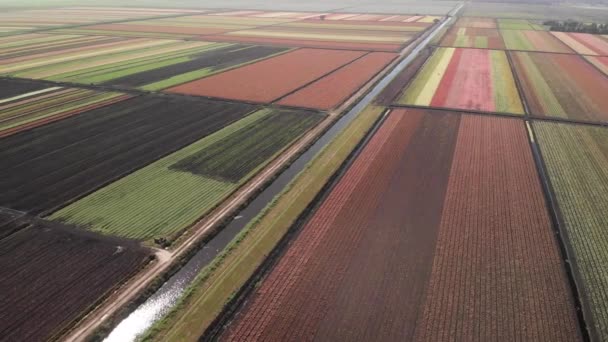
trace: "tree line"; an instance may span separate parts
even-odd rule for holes
[[[557,21],[552,20],[548,21],[544,21],[543,25],[549,26],[551,31],[572,32],[578,32],[596,34],[608,34],[608,23],[601,24],[595,23],[584,23],[572,20],[562,21]]]

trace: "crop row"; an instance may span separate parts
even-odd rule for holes
[[[585,317],[591,329],[593,338],[599,341],[608,339],[608,236],[605,231],[608,226],[608,196],[608,129],[600,127],[544,122],[533,122],[533,128],[537,135],[538,140],[563,221],[567,239],[573,251],[573,263],[581,277],[579,288],[582,292],[583,303],[587,305],[591,313],[591,317]]]
[[[99,22],[132,19],[169,16],[191,12],[190,10],[170,9],[134,8],[73,7],[64,7],[62,8],[41,8],[4,11],[0,13],[0,21],[3,25],[0,29],[0,35],[20,33],[38,29],[76,25]]]
[[[10,89],[23,89],[18,95],[6,98],[0,100],[0,137],[5,136],[36,127],[93,109],[105,106],[124,100],[130,96],[114,92],[105,92],[83,89],[43,86],[33,83],[25,83],[29,86],[36,87],[27,89],[21,87],[22,81],[2,80],[0,86]]]
[[[520,29],[516,30],[491,28],[479,22],[479,25],[470,24],[470,26],[456,26],[451,29],[441,42],[441,46],[448,47],[468,47],[540,52],[563,53],[599,56],[608,56],[608,39],[602,36],[584,33],[575,33],[557,32],[537,31],[530,29]]]
[[[499,19],[479,17],[461,17],[454,25],[456,28],[462,28],[499,29],[526,30],[546,30],[545,26],[539,24],[538,21],[523,19],[497,18]]]
[[[164,237],[182,230],[205,214],[241,185],[296,138],[323,118],[321,114],[298,111],[264,109],[248,116],[208,137],[195,142],[91,194],[53,214],[50,218],[109,234],[139,239],[150,239],[154,237]],[[224,111],[219,117],[232,115]]]
[[[138,97],[119,102],[112,105],[92,110],[27,131],[23,131],[0,140],[0,157],[3,161],[3,167],[0,171],[0,205],[34,214],[39,214],[62,206],[86,194],[111,181],[146,165],[238,120],[253,110],[252,106],[244,104],[231,104],[202,100],[178,100],[161,97]]]
[[[410,109],[394,110],[320,206],[309,219],[270,272],[259,285],[223,335],[224,340],[309,340],[311,335],[320,340],[450,340],[485,341],[494,339],[572,341],[580,339],[572,300],[547,212],[523,123],[515,119],[462,115]]]
[[[608,90],[608,78],[581,57],[576,55],[535,53],[527,52],[511,52],[515,71],[522,87],[522,92],[528,106],[531,115],[560,117],[579,120],[600,121],[608,121],[608,98],[605,91]]]
[[[119,283],[123,281],[144,265],[150,253],[131,243],[118,240],[108,240],[88,234],[78,233],[65,228],[39,221],[32,221],[29,227],[20,230],[0,240],[0,292],[2,296],[0,311],[0,334],[3,340],[12,341],[38,341],[54,339],[76,319]]]

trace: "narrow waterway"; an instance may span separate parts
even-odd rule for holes
[[[293,163],[244,209],[238,213],[234,220],[216,235],[153,295],[122,321],[118,324],[105,340],[109,342],[117,342],[134,341],[158,320],[171,310],[187,287],[201,270],[212,261],[215,256],[224,249],[227,244],[296,176],[317,153],[324,147],[370,103],[418,54],[443,27],[449,24],[451,17],[438,26],[422,41],[389,73],[373,87],[371,91],[343,116],[327,131],[303,154]]]

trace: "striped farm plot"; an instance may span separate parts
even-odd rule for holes
[[[454,25],[454,27],[477,28],[492,29],[496,29],[497,27],[496,19],[490,18],[463,17],[460,17]]]
[[[601,71],[608,76],[608,56],[584,56],[585,60],[586,59],[594,65]]]
[[[524,114],[524,109],[517,90],[506,53],[498,50],[449,48],[438,48],[424,66],[411,84],[397,100],[398,104],[408,105],[441,107],[518,114]]]
[[[251,29],[228,32],[224,34],[207,36],[207,40],[229,41],[310,47],[318,47],[383,51],[397,51],[405,44],[432,25],[432,23],[417,22],[367,21],[337,21],[308,19],[299,21]]]
[[[268,11],[229,11],[225,12],[210,13],[211,16],[238,16],[243,17],[266,18],[297,19],[301,20],[310,19],[318,19],[330,21],[355,21],[378,22],[405,22],[409,23],[414,22],[431,23],[436,19],[441,19],[441,16],[409,15],[366,14],[356,13],[348,13],[310,12]]]
[[[106,106],[126,99],[130,96],[116,92],[108,92],[53,86],[44,86],[35,90],[27,91],[13,96],[0,98],[0,137],[6,136],[78,114],[85,111]],[[10,81],[4,80],[0,82],[1,87],[19,87],[18,81]]]
[[[608,121],[608,77],[591,64],[586,62],[582,57],[577,55],[524,52],[511,52],[514,67],[531,115],[555,117],[588,121]]]
[[[523,30],[500,30],[501,34],[505,43],[506,49],[511,50],[547,52],[562,53],[573,53],[575,52],[549,32],[545,31]]]
[[[608,38],[604,36],[584,33],[555,32],[554,32],[552,34],[578,53],[583,55],[604,56],[608,56]]]
[[[530,20],[524,19],[500,18],[497,21],[499,29],[504,30],[537,30],[544,31],[548,29],[539,23]]]
[[[227,127],[137,171],[91,194],[51,215],[51,219],[81,226],[107,234],[146,240],[158,237],[168,237],[181,231],[204,215],[240,186],[302,134],[321,120],[324,116],[318,113],[278,109],[262,109]]]
[[[459,27],[452,27],[444,37],[440,45],[446,47],[468,47],[481,48],[500,49],[504,49],[505,45],[502,37],[500,33],[497,29],[487,28]]]
[[[202,47],[213,43],[201,42],[187,42],[171,40],[139,38],[114,38],[106,41],[107,37],[103,37],[101,42],[95,42],[84,47],[54,47],[49,51],[37,51],[37,53],[29,53],[27,45],[20,47],[21,54],[0,60],[0,74],[38,79],[45,78],[80,68],[96,66],[154,55],[160,55],[182,49],[197,47]]]
[[[573,251],[572,260],[580,277],[579,288],[583,302],[591,314],[586,320],[591,332],[592,340],[603,341],[608,340],[608,233],[606,229],[608,225],[608,163],[608,129],[603,127],[546,122],[534,122],[533,126],[561,214],[568,243]]]
[[[214,34],[219,34],[230,31],[250,29],[260,26],[274,25],[295,20],[296,19],[268,18],[243,17],[198,15],[188,16],[172,18],[166,18],[118,23],[101,24],[88,26],[66,31],[67,32],[79,33],[88,32],[91,34],[106,34],[113,35],[167,38],[194,38]]]
[[[72,7],[65,8],[33,9],[14,11],[5,11],[0,13],[0,35],[15,33],[20,33],[34,30],[55,28],[66,26],[81,25],[98,22],[107,22],[132,19],[160,17],[177,15],[189,13],[202,13],[202,10],[196,11],[190,10],[168,9],[134,8]]]

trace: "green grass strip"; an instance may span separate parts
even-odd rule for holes
[[[525,89],[525,96],[534,96],[541,106],[543,111],[559,117],[566,118],[567,115],[564,109],[561,105],[556,95],[553,91],[529,54],[524,52],[516,52],[514,57],[519,59],[520,63],[524,70],[518,70],[518,73],[523,72],[525,76],[530,83],[531,89]],[[543,114],[541,113],[532,113],[535,114]],[[535,110],[532,107],[531,110]]]

